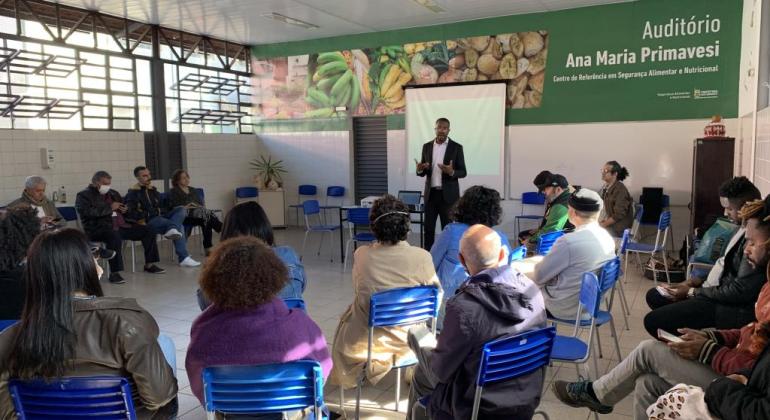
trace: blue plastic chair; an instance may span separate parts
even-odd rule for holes
[[[9,383],[9,391],[16,411],[20,420],[46,418],[56,419],[69,418],[124,419],[135,420],[136,416],[131,395],[131,388],[127,379],[119,377],[100,376],[96,377],[81,377],[63,378],[51,380],[40,380],[22,381],[12,378]]]
[[[547,255],[550,251],[557,239],[564,235],[564,231],[553,231],[541,235],[538,241],[536,252],[537,255]]]
[[[524,332],[516,335],[500,338],[489,342],[484,345],[482,352],[477,380],[471,419],[476,420],[478,416],[483,388],[487,384],[513,379],[532,373],[537,370],[545,367],[549,364],[556,331],[556,327],[548,327],[540,329]],[[547,418],[544,412],[540,414]],[[545,383],[545,378],[543,378],[543,386]]]
[[[325,204],[320,207],[322,211],[338,209],[344,204],[345,191],[346,191],[345,187],[341,186],[328,186],[326,192]]]
[[[361,393],[366,370],[372,358],[372,348],[375,328],[402,326],[407,326],[426,322],[432,319],[432,330],[435,335],[436,321],[439,308],[439,288],[432,286],[419,286],[417,287],[398,288],[376,293],[371,295],[370,300],[368,328],[367,360],[357,384],[357,389],[355,419],[360,418],[360,405]],[[401,369],[418,363],[414,357],[401,361],[393,366],[396,371],[395,404],[395,411],[399,410],[401,375]],[[340,387],[340,407],[344,402],[344,397],[342,387]]]
[[[640,268],[643,272],[643,268],[639,254],[649,254],[649,255],[654,264],[656,253],[660,255],[662,259],[667,282],[670,284],[670,276],[665,247],[666,242],[669,232],[671,220],[671,211],[663,211],[660,216],[657,228],[656,238],[654,244],[647,244],[633,241],[629,241],[625,250],[626,268],[629,253],[635,253],[637,261]],[[657,287],[657,278],[658,272],[657,265],[653,264],[651,268],[655,285]]]
[[[300,360],[291,362],[248,366],[213,366],[204,368],[202,373],[204,393],[204,408],[209,419],[215,419],[215,413],[232,414],[257,414],[280,413],[313,407],[312,419],[325,419],[323,396],[323,378],[322,369],[319,362],[312,360]]]
[[[599,315],[599,305],[601,295],[599,281],[597,277],[594,273],[589,272],[584,274],[579,297],[579,302],[576,319],[580,319],[584,309],[591,317],[589,321],[573,322],[574,328],[572,336],[557,335],[555,339],[551,356],[554,361],[574,363],[579,374],[579,365],[584,363],[592,356],[591,347],[594,338],[596,322]],[[578,336],[579,330],[581,327],[588,330],[588,337],[586,342],[582,341]],[[598,378],[598,362],[595,354],[593,354],[594,373]],[[590,378],[588,372],[586,376]]]
[[[346,241],[343,271],[347,270],[346,269],[347,262],[349,259],[350,246],[353,242],[357,245],[362,242],[370,243],[375,241],[376,239],[374,235],[371,231],[359,232],[355,231],[359,227],[363,227],[368,228],[370,224],[369,216],[371,208],[351,208],[347,210],[347,218],[350,228],[350,238]]]
[[[235,190],[235,199],[234,203],[237,205],[239,202],[246,201],[257,201],[259,193],[258,189],[255,187],[248,186],[246,187],[237,187]]]
[[[17,320],[0,320],[0,332],[1,332],[8,328],[17,322],[19,321]]]
[[[524,245],[518,247],[511,251],[511,261],[517,261],[521,260],[525,258],[527,253],[527,247]]]
[[[624,268],[620,274],[623,278],[623,281],[618,281],[616,286],[620,295],[622,308],[622,312],[624,319],[626,330],[629,330],[628,317],[630,314],[630,309],[625,295],[623,283],[626,282],[627,262],[625,255],[626,249],[631,237],[631,229],[625,229],[621,238],[620,245],[616,255],[624,259]],[[611,298],[614,299],[614,293]]]
[[[303,199],[311,198],[312,197],[316,197],[317,193],[317,188],[315,185],[303,184],[304,185],[299,185],[298,189],[297,204],[290,205],[287,207],[295,209],[295,217],[297,221],[297,224],[299,224],[299,210],[303,208]]]
[[[76,210],[74,206],[64,206],[60,207],[57,207],[57,209],[65,221],[70,222],[74,221],[77,222],[78,216]]]
[[[307,312],[306,310],[306,306],[304,300],[300,298],[284,298],[283,300],[286,305],[289,309],[296,309],[304,311],[302,312]]]
[[[521,232],[520,227],[520,222],[522,219],[526,220],[541,221],[545,215],[541,214],[536,215],[532,214],[524,214],[525,208],[526,205],[535,206],[545,206],[545,195],[538,192],[524,192],[521,196],[521,214],[514,217],[516,225],[516,237]]]
[[[332,257],[331,260],[333,261],[333,251],[334,234],[340,227],[339,225],[327,224],[323,224],[320,215],[320,206],[318,200],[307,200],[302,205],[306,227],[305,234],[303,241],[302,252],[300,256],[301,261],[305,251],[305,247],[308,236],[311,232],[320,232],[321,236],[317,253],[319,256],[323,241],[323,234],[330,233],[330,253]],[[314,215],[317,223],[311,223],[311,219]]]

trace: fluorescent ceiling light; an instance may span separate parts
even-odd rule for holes
[[[297,19],[286,16],[279,13],[273,12],[261,14],[262,18],[263,17],[281,22],[292,25],[298,26],[307,29],[317,29],[320,27],[314,24]]]
[[[436,0],[414,0],[416,3],[432,12],[437,13],[442,13],[446,11],[446,9],[445,9],[438,4]]]

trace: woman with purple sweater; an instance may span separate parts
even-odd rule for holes
[[[200,286],[204,294],[212,303],[193,323],[185,364],[192,391],[203,404],[202,370],[207,366],[224,365],[252,365],[308,359],[320,361],[325,379],[331,370],[332,362],[323,333],[314,321],[302,310],[290,310],[277,295],[287,282],[286,266],[276,255],[271,248],[255,237],[241,236],[220,242],[207,259],[200,278]]]

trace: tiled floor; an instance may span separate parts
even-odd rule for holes
[[[166,274],[158,275],[124,272],[128,283],[121,285],[104,284],[105,294],[133,297],[155,317],[162,332],[171,336],[176,343],[179,389],[180,419],[205,419],[205,413],[191,392],[184,364],[191,324],[199,312],[195,296],[200,269],[181,268],[168,260],[168,255],[164,254],[161,264],[168,270]],[[337,243],[332,251],[336,262],[330,262],[330,250],[324,247],[320,256],[312,255],[317,248],[317,238],[310,238],[308,242],[308,254],[304,260],[308,285],[304,296],[309,314],[320,325],[330,345],[340,315],[352,299],[350,265],[345,273],[339,261],[339,249]],[[619,304],[615,305],[614,314],[620,337],[621,352],[626,355],[641,341],[648,338],[642,326],[642,318],[647,311],[644,294],[653,282],[641,278],[639,271],[630,267],[625,290],[631,307],[630,330],[625,331]],[[394,412],[394,389],[395,375],[391,374],[375,386],[364,387],[362,402],[367,409],[362,419],[403,419],[408,391],[407,383],[402,386],[400,413]],[[558,402],[549,387],[554,379],[575,379],[576,373],[574,366],[555,364],[548,372],[546,388],[541,407],[553,419],[581,419],[590,417],[588,410],[570,408]],[[602,372],[617,363],[609,331],[607,327],[600,329],[604,358],[598,362]],[[300,252],[303,233],[295,229],[276,231],[276,242],[290,245]],[[601,417],[607,419],[631,419],[632,402],[629,397],[616,406],[613,414]],[[335,386],[325,389],[325,399],[333,409],[338,405],[339,393]],[[346,411],[352,419],[355,391],[345,392],[347,403]],[[193,258],[201,258],[200,242],[193,237]],[[165,254],[170,250],[165,245],[161,247]]]

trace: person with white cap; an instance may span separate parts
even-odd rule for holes
[[[598,219],[602,206],[602,200],[597,192],[587,189],[579,189],[570,195],[568,202],[568,221],[575,226],[575,230],[559,238],[554,244],[550,252],[535,266],[532,279],[542,290],[547,311],[554,317],[564,319],[572,319],[576,316],[583,274],[598,269],[606,262],[615,256],[615,242],[611,235],[599,225]]]

